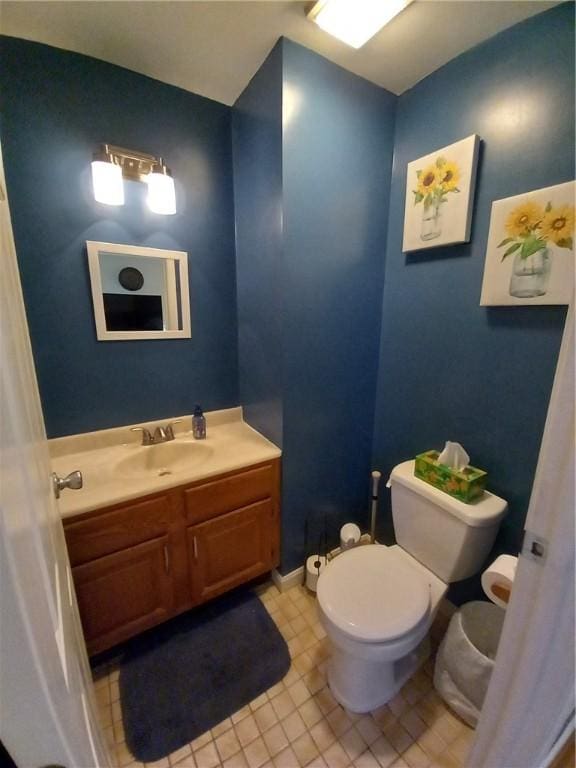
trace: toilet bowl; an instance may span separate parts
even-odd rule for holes
[[[391,699],[428,655],[427,633],[440,601],[448,586],[397,546],[367,545],[343,553],[333,560],[319,579],[317,597],[320,618],[332,646],[332,653],[328,669],[329,685],[336,699],[351,712],[367,712],[377,708]]]
[[[397,544],[393,546],[371,545],[361,546],[338,555],[318,578],[317,589],[319,614],[332,647],[328,670],[328,681],[334,697],[350,711],[361,713],[373,710],[389,701],[428,656],[427,634],[437,609],[450,583],[464,579],[478,572],[490,550],[507,507],[505,500],[487,492],[474,503],[466,504],[414,477],[414,460],[395,466],[390,478],[394,527]]]

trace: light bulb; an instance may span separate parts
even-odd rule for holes
[[[91,165],[92,169],[92,178],[94,197],[97,202],[109,205],[119,206],[124,204],[124,193],[122,177],[122,170],[120,166],[110,162],[101,160],[94,160]]]
[[[176,213],[176,205],[174,181],[165,166],[157,167],[147,176],[148,190],[148,195],[147,200],[150,210],[157,214],[170,215]]]

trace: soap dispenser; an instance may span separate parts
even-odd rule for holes
[[[194,409],[192,420],[192,430],[194,439],[206,439],[206,420],[200,405],[196,405]]]

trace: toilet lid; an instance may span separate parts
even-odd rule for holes
[[[359,546],[337,556],[320,576],[317,587],[317,595],[320,606],[326,617],[344,633],[359,641],[372,642],[395,639],[410,632],[428,614],[430,603],[429,587],[424,578],[415,568],[411,568],[392,548],[380,545]]]

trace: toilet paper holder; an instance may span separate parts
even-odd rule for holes
[[[521,554],[529,559],[542,563],[545,562],[548,549],[548,542],[542,537],[535,534],[525,528],[523,541],[521,550]]]

